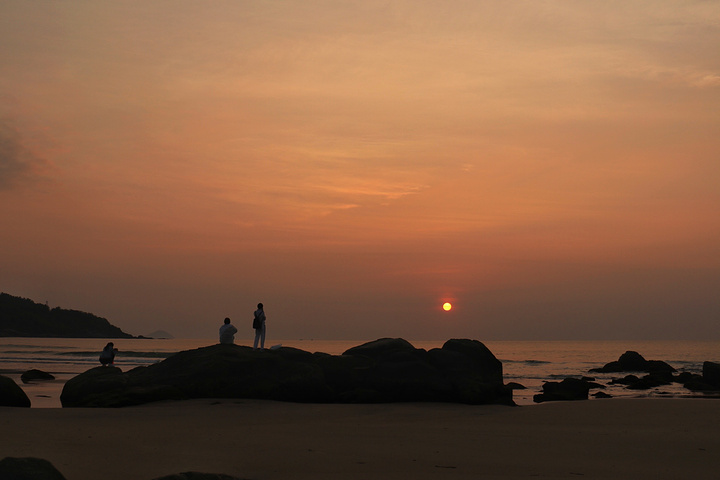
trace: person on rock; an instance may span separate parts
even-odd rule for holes
[[[219,330],[219,340],[221,344],[234,344],[234,334],[237,333],[237,328],[230,323],[231,322],[229,318],[225,318],[224,323]]]
[[[266,327],[265,323],[266,319],[262,303],[257,304],[257,309],[254,313],[253,327],[255,330],[255,336],[253,349],[257,350],[259,342],[260,344],[260,349],[264,350],[265,337],[266,333]]]

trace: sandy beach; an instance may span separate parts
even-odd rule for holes
[[[200,400],[115,409],[0,409],[1,426],[0,447],[3,456],[47,458],[70,480],[149,479],[186,471],[222,473],[250,479],[284,480],[288,479],[447,478],[521,479],[529,478],[656,479],[716,479],[720,468],[720,400],[684,399],[615,399],[598,401],[564,402],[519,407],[428,404],[323,405],[244,400]]]

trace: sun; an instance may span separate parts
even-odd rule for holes
[[[448,302],[445,302],[442,306],[443,310],[446,311],[450,311],[452,308],[452,304]]]

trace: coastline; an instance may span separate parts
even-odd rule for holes
[[[505,383],[515,382],[526,386],[527,390],[515,390],[513,396],[518,405],[533,405],[533,395],[540,392],[545,382],[590,375],[607,387],[602,390],[616,398],[670,398],[707,397],[693,392],[676,383],[647,390],[631,390],[620,384],[614,386],[610,381],[625,374],[588,374],[589,370],[616,359],[627,350],[636,350],[647,358],[667,361],[680,372],[685,371],[701,374],[703,360],[719,361],[720,342],[715,341],[484,341],[488,347],[502,363]],[[59,397],[65,381],[97,365],[98,348],[105,344],[94,339],[74,339],[0,338],[0,369],[25,390],[32,402],[32,408],[61,408]],[[154,363],[176,352],[193,349],[213,344],[214,339],[130,340],[117,340],[121,353],[115,364],[124,371],[140,366]],[[284,345],[311,352],[320,351],[332,354],[338,354],[364,341],[277,340]],[[57,380],[22,384],[20,375],[33,367],[55,375]],[[443,342],[411,341],[416,347],[428,349],[441,346]]]
[[[189,471],[226,474],[244,478],[280,479],[441,478],[478,478],[517,479],[531,477],[624,479],[647,478],[716,478],[720,459],[715,453],[720,449],[720,399],[615,399],[599,401],[560,402],[518,407],[412,403],[347,405],[282,403],[270,401],[205,399],[179,402],[167,402],[117,409],[0,409],[3,431],[0,441],[3,456],[43,458],[50,461],[68,480],[136,478],[140,480]]]

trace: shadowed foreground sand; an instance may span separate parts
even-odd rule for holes
[[[142,480],[185,471],[224,473],[250,479],[446,479],[522,479],[533,478],[640,479],[717,479],[720,471],[720,400],[615,399],[552,403],[522,407],[474,406],[447,404],[320,405],[241,400],[200,400],[117,409],[0,409],[0,456],[34,456],[50,460],[69,480]]]

